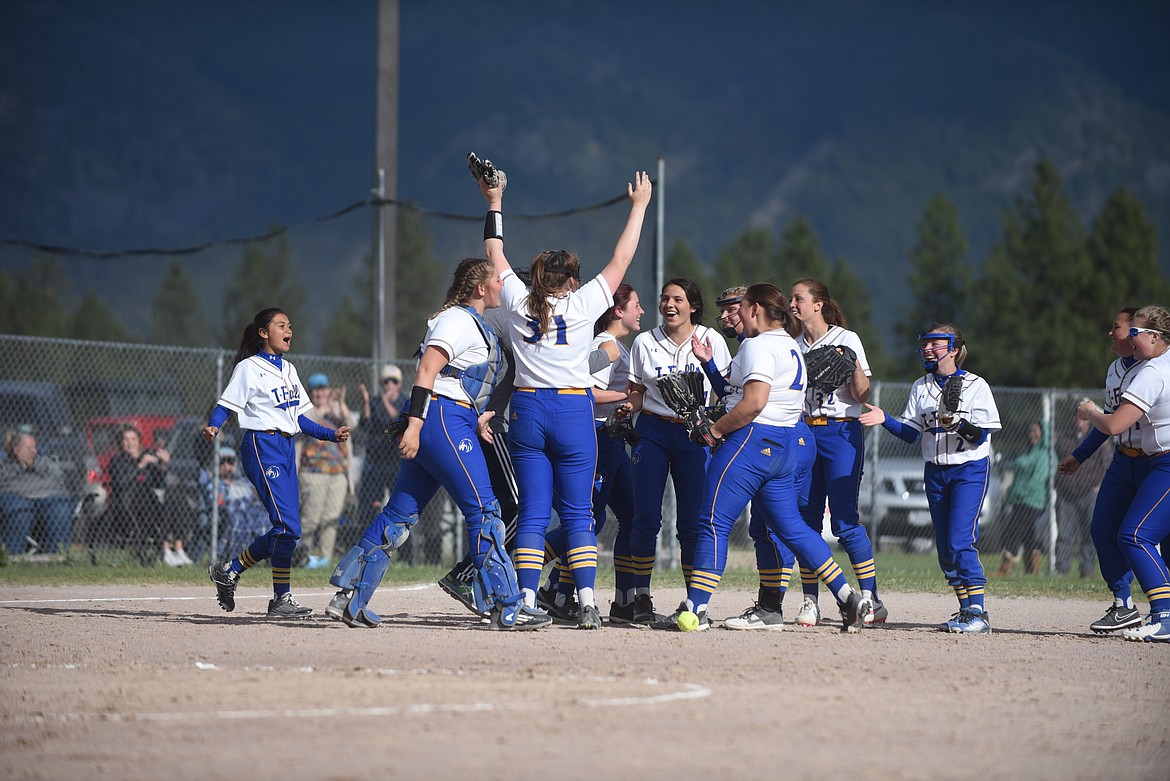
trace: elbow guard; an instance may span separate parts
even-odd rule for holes
[[[954,431],[957,435],[967,442],[972,445],[978,445],[985,439],[986,433],[979,427],[962,418],[958,423],[957,427]]]
[[[408,415],[422,420],[426,419],[428,409],[431,401],[432,389],[415,386],[412,390]]]

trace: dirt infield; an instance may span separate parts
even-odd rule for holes
[[[320,615],[330,591],[297,592],[316,617],[302,622],[266,622],[267,589],[243,586],[235,614],[221,613],[209,588],[0,588],[3,719],[0,777],[7,779],[447,779],[753,778],[970,779],[1164,779],[1170,776],[1170,646],[1093,636],[1084,627],[1103,612],[1104,602],[1015,599],[989,602],[995,634],[960,638],[934,628],[954,610],[952,596],[887,593],[891,623],[855,636],[841,635],[837,624],[778,632],[669,633],[612,626],[593,633],[564,627],[521,633],[490,632],[434,585],[380,589],[372,606],[387,618],[379,630],[351,630]],[[752,593],[719,591],[711,615],[729,617],[752,603]],[[658,595],[659,609],[674,605],[683,592],[669,588]]]

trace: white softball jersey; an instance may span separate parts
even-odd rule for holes
[[[1170,351],[1155,358],[1142,362],[1122,394],[1122,399],[1134,404],[1145,413],[1139,421],[1141,433],[1141,449],[1147,454],[1158,454],[1170,449]]]
[[[598,275],[577,290],[562,297],[549,299],[552,306],[549,331],[541,334],[537,320],[529,315],[527,304],[528,289],[510,269],[503,274],[503,305],[509,312],[508,340],[512,346],[516,364],[515,386],[519,388],[592,388],[593,382],[588,366],[588,356],[592,349],[594,323],[613,304],[612,292],[602,276]]]
[[[810,385],[806,388],[805,413],[811,416],[836,418],[849,417],[859,417],[865,410],[861,402],[852,395],[851,382],[847,382],[834,391],[826,394]],[[823,336],[810,343],[806,342],[804,334],[799,335],[796,339],[802,354],[819,347],[844,345],[852,349],[856,354],[858,364],[868,378],[872,375],[861,340],[855,332],[833,324]]]
[[[953,465],[975,461],[989,457],[991,434],[978,446],[973,447],[955,433],[938,429],[938,412],[941,392],[934,375],[930,374],[919,378],[912,385],[906,407],[901,417],[902,422],[921,432],[920,444],[923,458],[928,462],[940,465]],[[960,416],[988,432],[999,431],[1001,427],[1000,416],[989,385],[982,377],[965,371],[961,376],[963,380]]]
[[[218,404],[235,413],[241,429],[261,431],[275,430],[294,435],[300,432],[298,417],[314,408],[304,390],[294,365],[282,356],[279,366],[259,355],[254,355],[236,364]]]
[[[488,360],[489,350],[482,333],[473,316],[464,307],[456,306],[444,310],[428,321],[426,335],[423,342],[423,349],[432,346],[442,349],[449,357],[449,366],[453,369],[465,369]],[[473,404],[460,379],[440,375],[435,378],[433,392],[444,397]]]
[[[686,338],[680,346],[667,336],[664,329],[660,326],[648,331],[644,331],[635,338],[631,351],[630,379],[635,383],[645,386],[646,390],[643,401],[643,410],[665,417],[675,417],[676,413],[665,403],[657,386],[657,379],[666,374],[691,370],[702,372],[701,364],[693,354],[690,337]],[[725,375],[731,363],[731,356],[723,336],[711,328],[700,324],[694,326],[694,334],[700,341],[708,340],[713,349],[713,360],[721,375]],[[710,383],[704,374],[704,386],[710,399]]]
[[[630,372],[630,351],[625,345],[610,333],[603,331],[594,338],[591,352],[597,350],[604,342],[614,342],[619,350],[619,358],[614,362],[592,374],[593,382],[592,387],[599,389],[624,392],[628,388]],[[604,404],[597,404],[595,413],[597,421],[604,421],[607,417],[621,402],[612,402]]]
[[[738,352],[731,362],[728,380],[732,388],[726,398],[726,406],[730,410],[743,399],[743,387],[750,381],[761,381],[769,384],[770,390],[767,404],[753,422],[778,427],[793,427],[803,418],[805,395],[806,372],[802,354],[796,342],[787,332],[778,329],[764,332],[743,341]]]
[[[1127,367],[1124,359],[1119,357],[1113,361],[1107,372],[1105,387],[1105,401],[1104,410],[1107,414],[1114,412],[1122,400],[1124,392],[1135,375],[1144,362],[1136,360]],[[1142,422],[1140,418],[1132,427],[1114,437],[1115,443],[1120,446],[1144,450],[1142,446]]]

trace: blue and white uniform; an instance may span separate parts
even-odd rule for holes
[[[607,506],[613,513],[619,525],[613,549],[616,589],[619,593],[630,592],[628,601],[632,601],[634,586],[632,562],[630,556],[630,534],[634,512],[634,486],[631,471],[631,461],[624,441],[602,434],[601,429],[608,415],[623,401],[603,404],[595,404],[595,422],[598,454],[592,508],[595,533],[600,533],[607,521]],[[608,342],[614,342],[619,352],[619,359],[592,373],[593,389],[626,392],[629,382],[630,352],[620,340],[604,330],[594,338],[592,345],[593,352]],[[562,561],[566,551],[564,528],[560,526],[547,532],[546,545],[549,558]],[[565,596],[572,594],[572,573],[562,570],[558,573],[555,567],[551,580]]]
[[[827,503],[831,514],[832,532],[848,555],[859,586],[864,594],[876,596],[876,571],[873,548],[865,528],[860,521],[858,495],[864,464],[864,428],[858,419],[864,410],[861,402],[853,396],[851,380],[828,394],[811,386],[807,388],[804,407],[805,419],[813,430],[816,440],[817,456],[808,481],[801,489],[801,514],[810,527],[820,533]],[[802,353],[824,346],[848,346],[856,354],[858,364],[867,377],[872,376],[862,343],[856,332],[831,324],[825,334],[810,343],[801,335],[796,339]],[[815,574],[801,566],[802,589],[807,599],[817,602],[818,580]]]
[[[575,291],[549,300],[551,307],[549,330],[542,333],[539,322],[529,314],[527,303],[528,289],[512,270],[504,271],[503,305],[509,312],[509,335],[516,363],[515,386],[509,417],[509,444],[520,490],[514,560],[518,581],[527,605],[532,608],[545,560],[545,535],[552,515],[554,487],[567,550],[566,561],[584,603],[591,604],[596,575],[597,549],[592,517],[594,476],[597,462],[597,440],[592,392],[593,380],[588,367],[595,321],[613,305],[612,290],[600,274]]]
[[[299,496],[294,435],[303,432],[318,439],[336,442],[336,432],[321,426],[305,416],[313,407],[292,362],[279,355],[260,352],[237,363],[209,419],[209,426],[219,429],[231,413],[235,413],[243,433],[239,450],[243,471],[253,485],[269,516],[272,526],[229,562],[232,571],[238,574],[265,559],[270,560],[275,595],[289,592],[292,556],[301,534]]]
[[[709,455],[707,449],[690,440],[683,422],[666,403],[657,387],[657,378],[669,373],[702,370],[701,362],[693,355],[690,336],[677,345],[660,326],[641,333],[635,338],[631,352],[631,381],[646,388],[636,428],[640,438],[632,453],[632,472],[635,483],[635,512],[631,535],[631,555],[638,593],[649,593],[659,534],[662,527],[662,502],[668,475],[672,477],[676,496],[676,527],[684,580],[689,583],[693,565],[704,476]],[[713,359],[720,375],[725,374],[731,362],[730,353],[721,335],[712,329],[697,323],[693,334],[700,342],[709,340],[714,352]],[[710,394],[710,380],[705,378],[705,390]]]
[[[731,433],[711,457],[704,480],[693,568],[687,589],[688,608],[697,613],[703,613],[726,567],[728,534],[750,500],[760,511],[770,530],[792,549],[800,560],[811,563],[818,575],[839,598],[852,590],[824,540],[804,522],[799,513],[798,483],[804,479],[815,458],[815,441],[802,416],[806,381],[803,357],[793,338],[778,328],[745,340],[731,364],[728,379],[732,389],[725,401],[730,411],[743,399],[743,389],[751,380],[767,383],[770,389],[767,404],[751,423]]]
[[[941,393],[947,377],[929,373],[915,381],[900,420],[887,416],[882,427],[909,443],[920,441],[928,503],[935,532],[936,548],[940,567],[960,602],[960,618],[970,611],[983,615],[986,577],[975,546],[978,539],[978,519],[987,492],[989,477],[990,434],[1001,429],[999,414],[989,384],[981,376],[959,369],[955,372],[963,380],[961,417],[983,431],[979,444],[973,445],[957,434],[940,428],[938,420]],[[948,622],[947,628],[960,632]]]
[[[504,547],[504,527],[476,429],[480,411],[504,369],[496,335],[472,307],[451,306],[432,317],[419,352],[421,357],[433,346],[451,358],[435,379],[419,438],[416,457],[403,460],[394,491],[379,515],[372,520],[359,542],[338,565],[331,582],[342,589],[326,612],[352,626],[376,626],[381,620],[366,605],[389,565],[389,553],[405,542],[420,513],[442,486],[463,513],[474,564],[481,577],[477,584],[476,605],[482,614],[500,608],[501,625],[513,626],[519,596]],[[499,564],[500,581],[491,581],[492,562]]]
[[[1170,572],[1164,559],[1157,547],[1170,533],[1170,411],[1170,351],[1140,364],[1120,398],[1137,406],[1144,414],[1139,421],[1141,448],[1148,460],[1148,472],[1128,507],[1117,536],[1118,543],[1149,602],[1151,617],[1163,616],[1163,621],[1170,621]]]
[[[1133,572],[1118,542],[1118,533],[1126,513],[1149,470],[1149,459],[1142,450],[1140,422],[1114,437],[1116,446],[1113,458],[1102,479],[1094,506],[1090,529],[1102,577],[1115,598],[1123,605],[1132,606],[1131,587]],[[1125,390],[1142,362],[1137,359],[1127,356],[1114,359],[1106,374],[1104,411],[1109,414],[1115,411]],[[1072,454],[1081,463],[1090,458],[1109,437],[1093,427]]]

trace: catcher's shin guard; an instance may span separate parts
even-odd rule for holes
[[[522,596],[517,581],[515,570],[505,548],[505,526],[498,512],[498,505],[494,505],[486,512],[477,542],[483,563],[477,567],[475,593],[478,607],[484,612],[489,609],[497,626],[510,627],[514,624],[522,602]],[[482,597],[485,604],[478,604]]]
[[[349,597],[343,613],[342,621],[352,627],[377,627],[381,622],[380,616],[367,608],[368,603],[377,587],[380,583],[390,563],[389,556],[380,548],[376,548],[362,555]]]

